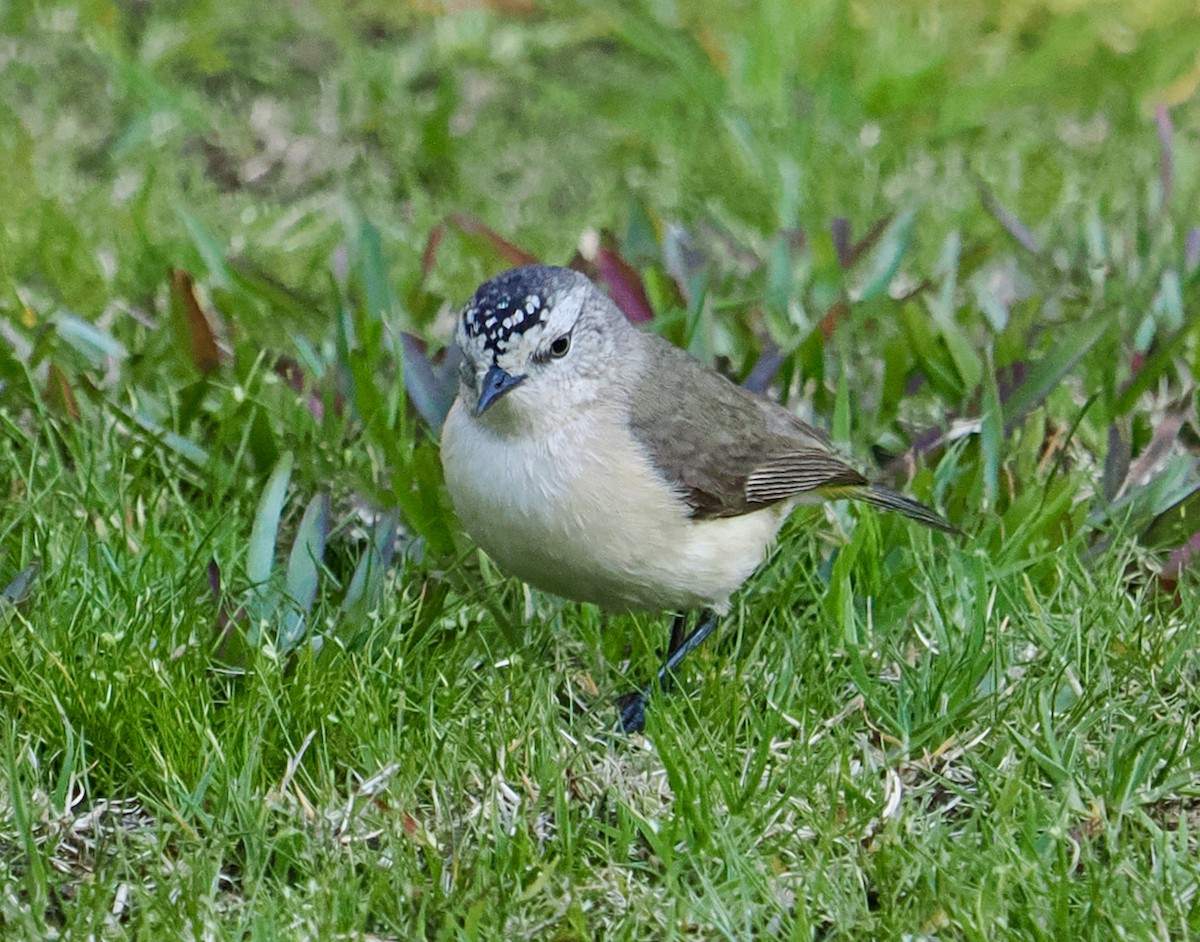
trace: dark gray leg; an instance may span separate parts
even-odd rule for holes
[[[685,637],[685,631],[687,624],[687,613],[679,613],[675,617],[672,623],[669,645],[667,652],[668,657],[673,654],[683,641]]]
[[[671,644],[666,661],[658,673],[656,681],[641,691],[625,696],[619,701],[620,711],[619,726],[622,732],[629,733],[641,731],[644,726],[646,706],[655,686],[667,693],[673,685],[673,674],[686,656],[702,644],[718,625],[717,614],[708,608],[700,613],[698,626],[685,637],[679,638],[683,633],[683,616],[678,616],[672,628]]]

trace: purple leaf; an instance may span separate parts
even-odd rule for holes
[[[654,312],[647,296],[641,276],[619,253],[616,249],[602,244],[597,251],[595,263],[600,281],[606,285],[613,300],[631,323],[645,323],[653,320]]]
[[[760,394],[764,393],[771,383],[786,360],[786,356],[772,341],[767,340],[754,366],[741,385],[748,390]]]
[[[1029,363],[1024,360],[1017,360],[996,370],[996,377],[998,393],[1001,404],[1006,403],[1013,393],[1017,389],[1024,383],[1029,370]]]
[[[1191,271],[1200,265],[1200,227],[1192,227],[1188,232],[1185,238],[1185,255],[1187,270]]]
[[[210,591],[212,595],[214,602],[219,602],[221,595],[221,574],[220,567],[215,558],[210,560],[207,566],[207,577]]]
[[[977,181],[977,187],[982,201],[986,209],[1019,244],[1031,253],[1037,255],[1043,251],[1038,238],[1018,218],[1001,204],[989,187],[981,181]]]
[[[325,405],[321,397],[314,392],[310,392],[305,396],[306,376],[302,367],[294,358],[282,354],[274,363],[273,370],[287,385],[294,393],[303,398],[304,404],[312,416],[319,422],[323,420]],[[335,396],[335,412],[340,413],[340,403],[341,397],[340,393]]]
[[[889,480],[904,477],[911,477],[921,456],[941,447],[949,439],[949,428],[956,416],[952,414],[946,418],[947,429],[930,428],[913,437],[908,450],[886,462],[883,468],[883,476]]]
[[[453,402],[456,391],[455,377],[457,370],[459,352],[455,345],[450,348],[440,364],[435,365],[426,354],[424,344],[418,337],[406,332],[401,334],[401,346],[405,387],[414,406],[428,426],[435,433],[439,431]]]
[[[851,223],[847,217],[835,217],[831,222],[830,226],[832,239],[839,266],[845,270],[852,266],[851,245]]]

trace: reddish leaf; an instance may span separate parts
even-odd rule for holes
[[[889,214],[876,221],[862,238],[856,242],[851,242],[851,222],[845,217],[835,217],[831,222],[830,228],[832,240],[839,266],[843,269],[850,269],[876,244],[894,217]]]
[[[55,364],[50,365],[50,376],[51,384],[48,395],[52,403],[63,410],[71,419],[77,421],[81,416],[70,384],[63,370]]]
[[[311,390],[306,393],[306,377],[300,364],[293,358],[283,355],[274,362],[273,371],[282,378],[289,388],[299,396],[303,396],[305,406],[312,416],[319,422],[323,421],[325,405],[320,395]],[[335,414],[341,415],[344,408],[344,396],[339,392],[335,392],[334,403]]]
[[[428,279],[433,269],[437,251],[445,232],[445,224],[439,223],[430,231],[422,257],[422,282]]]
[[[451,214],[445,220],[465,234],[483,238],[503,258],[514,266],[519,266],[539,263],[537,257],[501,236],[477,218],[468,214]]]
[[[303,370],[298,362],[294,358],[284,355],[278,358],[274,363],[273,370],[285,383],[292,391],[298,394],[303,392],[305,379]]]
[[[1028,361],[1018,360],[998,368],[995,373],[999,399],[1002,404],[1006,403],[1011,396],[1025,381],[1029,371]]]
[[[1135,486],[1149,479],[1156,468],[1167,456],[1174,445],[1186,420],[1186,414],[1182,412],[1173,412],[1165,415],[1155,428],[1151,440],[1130,468],[1124,482],[1124,486]]]
[[[1158,578],[1158,585],[1164,591],[1174,595],[1177,591],[1178,583],[1185,569],[1192,565],[1195,559],[1200,553],[1200,530],[1191,536],[1185,543],[1172,551]]]
[[[598,280],[598,272],[594,261],[588,259],[577,249],[566,267],[579,272],[585,275],[590,279],[594,281]]]
[[[171,309],[179,340],[186,343],[191,361],[200,373],[207,375],[217,369],[221,363],[221,354],[211,325],[196,296],[194,281],[187,272],[179,269],[171,269],[170,276]]]
[[[888,214],[875,222],[861,239],[849,246],[844,267],[853,267],[868,252],[874,247],[893,220],[893,214]],[[847,225],[847,239],[849,236],[849,229]]]
[[[632,323],[644,323],[653,320],[654,312],[645,290],[643,280],[637,270],[624,259],[617,247],[615,237],[606,231],[598,241],[594,239],[582,250],[576,251],[567,266],[606,286],[612,299]]]
[[[642,278],[639,274],[619,253],[615,248],[602,244],[598,249],[595,261],[599,280],[606,285],[613,300],[632,323],[645,323],[654,319],[654,312],[647,296]]]
[[[850,315],[850,305],[844,294],[829,307],[818,323],[818,327],[823,337],[827,341],[831,338],[838,325]]]

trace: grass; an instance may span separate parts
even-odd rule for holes
[[[1194,561],[1200,525],[1196,398],[1200,259],[1196,17],[1187,4],[845,4],[480,6],[439,14],[313,2],[302,6],[13,4],[1,8],[0,464],[9,494],[0,517],[0,933],[4,938],[723,939],[727,938],[1186,939],[1200,932],[1200,629]],[[668,629],[665,617],[605,617],[507,581],[458,531],[441,486],[434,432],[452,307],[523,252],[565,263],[590,230],[615,289],[644,286],[658,330],[741,379],[762,380],[895,485],[942,508],[970,534],[960,542],[844,505],[799,511],[713,641],[686,665],[682,693],[654,702],[645,736],[616,736],[614,698],[653,674]]]

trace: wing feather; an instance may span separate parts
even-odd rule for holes
[[[865,486],[866,479],[834,454],[824,434],[804,422],[779,405],[742,389],[660,338],[649,336],[638,384],[631,391],[630,428],[657,470],[686,502],[693,518],[739,516],[819,488]]]
[[[868,484],[867,479],[829,453],[813,449],[804,449],[769,460],[753,470],[747,477],[745,484],[746,498],[752,503],[764,503],[787,499],[809,491],[832,487],[850,487]]]

